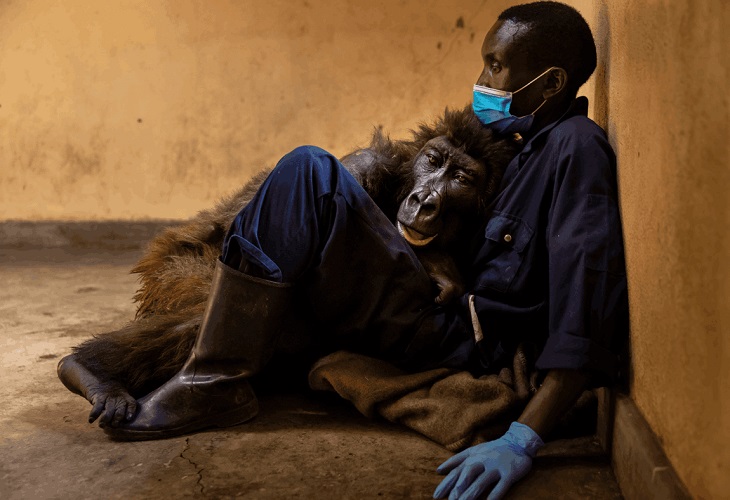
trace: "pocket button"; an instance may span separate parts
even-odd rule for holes
[[[504,241],[508,243],[512,241],[512,235],[508,233],[503,236]]]

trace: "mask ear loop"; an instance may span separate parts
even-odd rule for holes
[[[513,95],[527,87],[552,70],[558,67],[550,67],[531,81],[516,91],[512,92]],[[527,116],[533,115],[534,116],[537,111],[548,101],[545,98],[542,103],[532,112],[530,114],[521,116],[520,118]]]
[[[550,67],[542,73],[529,82],[519,89],[515,91],[512,92],[513,95],[521,91],[536,81],[550,71],[554,69],[557,69],[557,67]]]
[[[534,116],[537,111],[547,102],[547,99],[544,99],[542,103],[531,113],[529,114]],[[528,116],[530,115],[525,115]]]

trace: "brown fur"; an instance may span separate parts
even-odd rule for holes
[[[238,212],[250,201],[270,171],[262,171],[240,190],[218,202],[214,208],[202,211],[187,223],[168,228],[151,241],[144,255],[131,271],[139,275],[140,287],[134,298],[138,305],[135,319],[119,330],[98,335],[73,349],[76,359],[100,379],[118,381],[125,385],[133,396],[138,397],[162,384],[179,370],[190,353],[201,321],[211,284],[213,270],[228,228]],[[342,158],[344,164],[392,220],[401,201],[408,193],[414,181],[410,166],[413,159],[427,141],[438,136],[446,136],[452,144],[486,165],[489,170],[489,184],[479,207],[485,217],[486,203],[495,193],[505,167],[516,151],[514,141],[495,137],[481,126],[469,107],[459,111],[446,111],[443,117],[431,125],[420,125],[409,141],[393,141],[376,129],[369,147]]]

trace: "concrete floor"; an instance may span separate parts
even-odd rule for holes
[[[243,497],[257,499],[292,498],[429,498],[441,478],[434,470],[451,453],[420,436],[390,424],[366,419],[345,403],[327,394],[291,394],[262,397],[262,413],[247,425],[161,441],[126,443],[111,442],[99,428],[86,422],[90,405],[66,390],[55,376],[56,363],[69,349],[91,335],[118,326],[132,317],[134,310],[131,298],[137,283],[127,271],[139,254],[133,251],[100,254],[66,250],[0,250],[0,360],[3,382],[0,386],[0,499],[71,498]],[[618,499],[621,495],[607,460],[539,457],[531,474],[511,491],[510,498]]]

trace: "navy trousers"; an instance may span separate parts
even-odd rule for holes
[[[335,157],[319,148],[306,146],[296,149],[282,158],[250,203],[239,212],[226,236],[221,257],[223,263],[244,272],[278,282],[292,282],[296,284],[319,342],[325,342],[327,350],[346,349],[390,360],[406,368],[419,369],[434,366],[457,366],[463,364],[473,346],[472,335],[456,317],[456,312],[435,305],[434,300],[437,292],[427,273],[410,247],[370,197]]]

